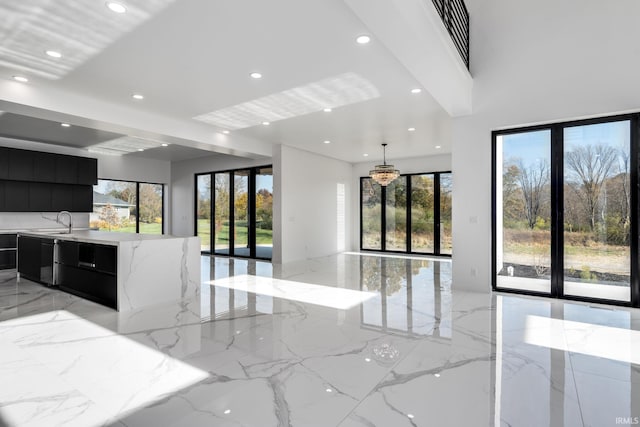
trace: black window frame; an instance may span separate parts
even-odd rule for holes
[[[491,243],[491,290],[508,293],[539,296],[567,300],[640,308],[640,262],[638,255],[640,240],[638,225],[639,212],[640,214],[638,179],[640,132],[640,113],[622,114],[528,126],[492,131],[491,136]],[[564,294],[564,273],[563,269],[564,253],[564,228],[558,225],[564,223],[564,129],[574,127],[616,122],[629,120],[630,132],[630,188],[635,190],[630,193],[631,216],[630,237],[630,301],[623,301]],[[497,200],[496,175],[498,166],[496,162],[498,136],[537,131],[549,130],[551,134],[551,236],[551,293],[501,287],[497,287],[497,234],[502,230],[497,230]]]
[[[386,250],[386,187],[381,185],[381,229],[380,233],[381,241],[380,249],[371,249],[363,247],[363,210],[362,206],[363,188],[363,180],[372,179],[368,176],[360,177],[359,192],[359,202],[360,250],[366,252],[376,252],[419,255],[445,257],[451,258],[452,254],[445,253],[441,253],[441,229],[440,225],[441,215],[440,196],[441,198],[440,183],[440,177],[444,174],[448,174],[453,177],[452,170],[444,171],[426,172],[405,174],[401,174],[400,177],[406,177],[406,204],[407,208],[406,219],[406,251],[390,250]],[[434,183],[433,203],[434,215],[434,252],[416,252],[412,250],[411,241],[411,195],[412,191],[411,182],[411,176],[433,175]]]
[[[269,261],[273,258],[258,257],[256,246],[256,229],[255,225],[256,203],[256,178],[260,169],[272,169],[273,174],[273,165],[262,165],[256,166],[197,173],[194,174],[194,236],[198,236],[198,176],[209,176],[212,184],[210,210],[211,219],[215,218],[215,190],[213,186],[216,174],[229,174],[231,188],[229,200],[230,217],[229,226],[229,254],[215,253],[215,227],[213,219],[210,222],[210,247],[209,251],[201,250],[201,254],[236,258],[266,260]],[[248,200],[247,204],[249,256],[236,254],[232,249],[235,245],[234,238],[235,221],[230,220],[234,218],[235,195],[233,190],[235,183],[235,172],[239,171],[248,171]]]
[[[98,181],[110,181],[119,182],[132,183],[136,184],[136,234],[140,234],[139,229],[140,219],[139,221],[140,203],[140,184],[159,185],[162,187],[161,204],[162,219],[161,228],[161,235],[165,234],[165,183],[160,183],[141,181],[135,181],[118,179],[104,178],[98,178]]]

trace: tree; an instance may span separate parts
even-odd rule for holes
[[[527,166],[519,159],[518,164],[519,174],[518,179],[524,200],[525,214],[528,226],[531,230],[535,227],[537,219],[541,212],[546,192],[544,191],[549,179],[549,166],[547,160],[540,160]]]
[[[504,164],[503,170],[502,185],[503,211],[505,220],[510,220],[517,223],[523,219],[524,207],[522,193],[519,184],[520,169],[514,163]]]
[[[139,220],[141,222],[150,224],[155,222],[156,218],[162,217],[162,194],[161,190],[158,192],[153,184],[141,184],[139,189],[140,199],[139,207],[140,205]],[[161,189],[161,185],[156,188]]]
[[[118,226],[119,221],[119,217],[116,209],[110,204],[106,204],[101,210],[99,215],[99,219],[107,224],[108,230],[111,231],[112,227]]]
[[[617,151],[612,147],[600,144],[595,146],[590,145],[577,147],[571,151],[565,154],[565,161],[567,169],[573,174],[573,182],[571,187],[578,193],[588,218],[590,230],[594,232],[597,220],[599,201],[604,182],[608,177],[614,166],[617,159]]]

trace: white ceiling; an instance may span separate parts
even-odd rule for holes
[[[270,126],[257,125],[234,131],[228,136],[230,145],[236,136],[262,144],[286,144],[350,162],[371,161],[381,158],[380,142],[389,142],[387,154],[390,159],[450,152],[450,117],[427,92],[412,94],[410,90],[421,85],[375,36],[369,45],[357,45],[354,40],[358,35],[372,33],[342,0],[303,1],[297,0],[236,0],[230,1],[190,0],[156,1],[147,10],[154,11],[136,26],[123,22],[123,34],[97,51],[59,78],[21,70],[6,50],[0,50],[0,78],[9,79],[17,73],[28,76],[34,89],[52,87],[60,91],[87,96],[118,108],[133,109],[196,126],[194,117],[353,72],[373,85],[379,94],[376,98],[341,106],[328,113],[318,111],[272,122]],[[77,7],[69,8],[68,2],[46,2],[42,0],[21,0],[21,6],[37,9],[47,3],[46,13],[37,18],[47,22],[47,26],[64,34],[65,28],[51,23],[69,21]],[[24,38],[13,42],[37,57],[46,48],[63,50],[57,46],[45,47],[41,39],[31,43],[28,32],[17,33],[20,22],[10,19],[0,22],[0,33]],[[150,150],[134,155],[176,160],[210,154],[216,148],[186,147],[184,155],[172,143],[171,150]],[[82,3],[94,16],[103,16],[112,27],[121,16],[112,13],[99,1]],[[251,79],[249,73],[257,70],[264,75],[260,80]],[[214,134],[224,129],[200,123]],[[140,101],[131,98],[132,93],[141,93],[146,97]],[[82,34],[75,34],[80,49],[88,50],[82,46]],[[168,132],[157,130],[156,139],[161,140]],[[74,45],[68,43],[63,49],[72,49]],[[135,1],[139,9],[145,1]],[[70,52],[63,51],[62,62]],[[105,124],[95,128],[110,129]]]

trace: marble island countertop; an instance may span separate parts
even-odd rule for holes
[[[117,246],[124,242],[135,242],[161,240],[182,239],[185,238],[171,235],[158,235],[112,232],[89,230],[74,230],[70,233],[57,229],[54,231],[18,231],[17,234],[26,236],[43,237],[48,237],[60,240],[64,240],[93,243],[111,245]]]
[[[53,228],[31,228],[9,229],[0,229],[0,234],[14,234],[31,232],[40,233],[50,233],[48,234],[57,233],[61,233],[66,232],[66,227],[57,227]],[[87,228],[74,228],[73,232],[80,231],[87,231],[91,229]]]

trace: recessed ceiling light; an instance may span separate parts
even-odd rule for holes
[[[13,79],[19,82],[21,82],[25,83],[29,81],[26,77],[16,75],[12,77],[14,78]]]
[[[222,133],[224,134],[228,134],[231,132],[228,130],[223,130]]]
[[[126,12],[127,11],[126,7],[122,4],[117,2],[113,2],[111,1],[106,3],[106,6],[112,11],[116,13],[122,14]]]
[[[421,93],[422,91],[422,89],[418,88],[413,88],[415,89],[411,89],[411,93],[416,94]]]
[[[71,125],[67,123],[61,123],[61,126],[64,127],[70,127]]]
[[[145,150],[141,148],[139,148],[138,147],[137,151],[141,152]]]
[[[324,144],[329,144],[332,142],[329,140],[324,140]]]
[[[260,79],[262,78],[262,74],[258,72],[252,72],[250,75],[251,78],[256,79]]]
[[[440,149],[442,147],[440,145],[436,145],[435,147],[436,149]]]
[[[231,410],[230,409],[226,409],[224,412],[224,414],[230,414],[231,412]]]
[[[361,35],[356,38],[356,42],[359,44],[368,44],[371,40],[370,36],[366,35]]]
[[[368,154],[366,153],[362,155],[365,157],[368,157]]]
[[[366,363],[367,362],[370,362],[372,360],[369,358],[365,358]]]
[[[441,374],[437,373],[433,375],[438,378],[441,376],[439,375]]]
[[[413,419],[414,417],[414,415],[412,414],[407,414],[407,416],[408,418]]]
[[[332,109],[330,108],[324,108],[323,111],[327,113],[332,111]]]
[[[328,393],[331,393],[332,391],[332,389],[331,388],[327,388],[325,391]]]
[[[409,130],[407,131],[412,132],[416,130],[416,128],[412,127],[411,127],[407,129]]]
[[[164,143],[162,143],[161,145],[162,147],[166,147],[170,144]]]
[[[271,123],[267,121],[263,121],[262,124],[262,125],[267,126],[271,125],[269,124]]]
[[[62,56],[62,54],[60,52],[52,50],[47,50],[45,53],[49,56],[55,58],[61,58]]]
[[[140,94],[133,94],[132,97],[133,98],[137,100],[141,100],[144,99],[144,96]]]

